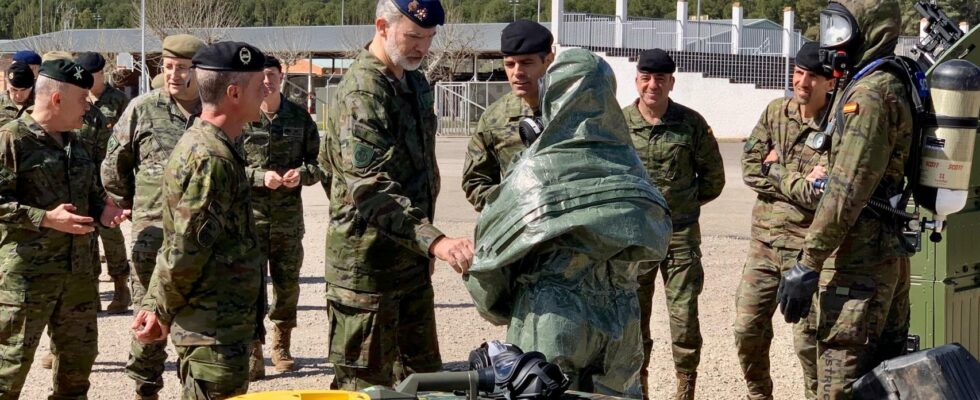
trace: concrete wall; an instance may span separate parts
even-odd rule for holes
[[[782,90],[757,89],[752,84],[734,84],[725,79],[707,78],[698,73],[677,73],[675,86],[670,96],[672,100],[698,111],[707,121],[718,138],[736,139],[748,137],[765,108],[772,99],[785,96]],[[634,82],[636,71],[635,64],[623,57],[610,57],[600,53],[615,71],[617,82],[617,99],[623,107],[631,103],[638,97]]]

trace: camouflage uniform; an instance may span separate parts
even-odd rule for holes
[[[2,399],[18,399],[42,333],[46,325],[59,360],[54,365],[54,382],[52,399],[84,398],[90,386],[88,378],[97,354],[97,317],[98,290],[93,277],[92,234],[75,235],[40,227],[46,211],[66,203],[74,204],[76,214],[93,216],[97,222],[104,206],[104,192],[99,188],[96,164],[72,132],[62,134],[64,144],[57,143],[28,114],[0,129],[0,253],[5,254],[0,261],[0,393]]]
[[[102,179],[107,193],[120,207],[132,209],[132,268],[131,279],[133,304],[139,305],[146,293],[156,262],[157,253],[163,241],[162,218],[163,201],[161,191],[163,169],[177,141],[184,133],[188,118],[165,90],[157,89],[132,100],[115,127],[109,143],[106,158],[102,165]],[[131,352],[127,365],[127,374],[136,381],[139,387],[136,392],[145,395],[153,395],[162,388],[162,376],[166,359],[165,342],[142,344],[134,339],[131,346]],[[199,107],[191,112],[199,113]]]
[[[435,158],[436,119],[433,110],[433,93],[421,73],[408,70],[400,81],[389,75],[383,63],[368,51],[362,51],[339,84],[335,106],[330,109],[328,131],[320,147],[320,166],[333,176],[330,191],[330,219],[326,236],[326,272],[328,308],[331,327],[329,361],[335,363],[336,375],[331,387],[353,390],[376,384],[389,385],[413,372],[432,372],[441,368],[441,359],[436,334],[432,285],[429,273],[429,247],[442,233],[432,225],[436,197],[439,191],[439,173]],[[405,371],[392,370],[398,361]]]
[[[488,196],[500,183],[519,153],[526,148],[521,140],[519,132],[519,122],[526,117],[540,116],[540,110],[534,110],[522,99],[511,92],[509,92],[489,106],[482,115],[479,121],[477,130],[470,139],[465,159],[462,181],[462,187],[470,203],[479,211],[485,206]]]
[[[11,100],[6,92],[0,93],[0,126],[1,126],[15,119],[20,111],[22,106],[19,106]],[[28,115],[33,108],[33,93],[28,102],[27,109],[24,113]]]
[[[746,143],[742,157],[742,172],[744,183],[759,194],[752,213],[752,234],[748,258],[743,269],[736,296],[735,341],[744,377],[748,386],[750,399],[771,399],[773,386],[769,371],[769,350],[773,336],[772,319],[777,303],[776,292],[783,272],[795,265],[820,195],[805,178],[817,165],[826,165],[826,155],[806,145],[808,137],[820,131],[818,117],[807,122],[800,113],[801,106],[790,98],[779,98],[770,103]],[[804,367],[804,378],[809,397],[815,395],[808,388],[815,387],[816,371],[814,367],[815,355],[798,354]],[[773,147],[779,155],[779,161],[766,167],[763,162]],[[797,334],[798,351],[805,346],[802,334]]]
[[[646,392],[650,352],[653,346],[649,327],[655,278],[659,270],[664,282],[670,320],[673,355],[676,372],[694,375],[699,364],[702,341],[698,318],[698,297],[703,287],[703,272],[700,247],[701,239],[699,223],[700,207],[720,195],[725,182],[722,158],[711,129],[698,113],[671,100],[660,123],[655,126],[646,121],[640,113],[636,102],[623,109],[638,154],[648,171],[652,181],[661,191],[670,209],[673,231],[667,259],[639,278],[640,286],[638,293],[640,300],[645,357],[641,377]]]
[[[130,101],[129,97],[121,91],[107,84],[99,98],[94,105],[105,115],[110,129],[117,123]]]
[[[171,326],[170,334],[179,354],[179,375],[184,386],[183,398],[204,399],[229,397],[245,393],[248,386],[248,344],[254,340],[261,318],[259,294],[263,287],[250,200],[250,184],[245,171],[245,160],[238,147],[218,127],[196,118],[174,149],[163,171],[162,188],[164,241],[159,253],[150,288],[141,307],[156,312],[162,322]]]
[[[871,197],[887,199],[898,193],[905,178],[904,172],[912,137],[912,114],[905,83],[893,72],[878,70],[851,84],[834,106],[832,148],[829,161],[828,184],[815,211],[814,218],[805,240],[801,264],[820,272],[816,321],[818,398],[851,398],[851,383],[881,362],[904,353],[909,325],[910,253],[902,243],[901,227],[889,218],[865,207]],[[899,33],[900,15],[896,1],[855,0],[841,2],[855,17],[865,38],[861,53],[852,58],[859,67],[879,58],[893,54]],[[823,264],[836,249],[834,265]],[[844,112],[844,104],[855,105]]]
[[[299,294],[299,275],[303,257],[302,239],[304,232],[303,210],[300,187],[292,188],[281,187],[273,191],[264,186],[265,171],[276,171],[281,175],[290,169],[297,169],[300,173],[302,185],[312,185],[320,181],[319,167],[316,160],[320,142],[319,133],[315,124],[304,108],[287,100],[280,94],[280,108],[271,121],[263,112],[260,122],[252,124],[244,139],[244,150],[247,163],[246,172],[252,186],[251,195],[259,247],[263,258],[260,263],[265,266],[267,262],[272,280],[274,295],[269,317],[279,329],[290,329],[296,327],[296,317]]]
[[[84,126],[76,132],[81,143],[99,167],[105,158],[107,145],[112,133],[111,124],[99,108],[93,106],[89,108],[84,117]],[[98,226],[96,232],[96,242],[101,238],[105,252],[108,274],[113,277],[130,274],[126,253],[124,236],[118,226],[113,228]],[[98,244],[96,243],[94,255],[96,262],[94,267],[96,276],[101,273],[101,263],[99,259]]]

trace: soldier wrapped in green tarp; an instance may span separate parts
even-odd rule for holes
[[[513,166],[482,212],[476,228],[477,253],[466,283],[480,314],[495,325],[509,324],[507,340],[525,350],[542,352],[570,378],[572,390],[640,398],[639,371],[643,360],[638,299],[636,293],[640,261],[658,261],[664,259],[671,232],[669,213],[661,193],[650,182],[642,164],[632,147],[626,122],[615,98],[615,77],[609,65],[591,52],[575,49],[561,53],[544,78],[541,103],[543,132]]]

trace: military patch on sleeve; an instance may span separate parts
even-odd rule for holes
[[[197,232],[197,240],[200,245],[204,247],[212,247],[216,241],[219,231],[218,224],[210,218],[207,218]]]
[[[375,152],[373,148],[365,143],[357,142],[354,147],[353,154],[353,166],[357,168],[364,168],[370,165],[374,158]]]
[[[859,104],[855,102],[851,102],[844,105],[842,110],[844,114],[858,114],[859,112]]]
[[[117,147],[118,147],[119,143],[114,136],[110,136],[107,145],[107,151],[111,152],[113,150]]]

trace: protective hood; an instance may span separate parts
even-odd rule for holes
[[[651,184],[646,172],[631,143],[625,119],[615,98],[615,77],[608,64],[592,53],[580,48],[561,52],[546,75],[543,83],[542,118],[545,127],[539,139],[524,152],[494,193],[490,196],[476,226],[476,256],[466,284],[481,314],[493,323],[506,323],[510,316],[509,301],[514,282],[521,273],[534,266],[520,264],[521,259],[535,250],[559,247],[583,254],[599,262],[660,260],[665,257],[671,229],[666,203],[658,189]]]
[[[895,50],[900,33],[901,16],[897,0],[839,0],[835,2],[842,5],[848,10],[858,23],[860,32],[863,37],[863,44],[857,54],[851,54],[852,60],[851,65],[855,66],[857,70],[873,60],[893,55]]]

